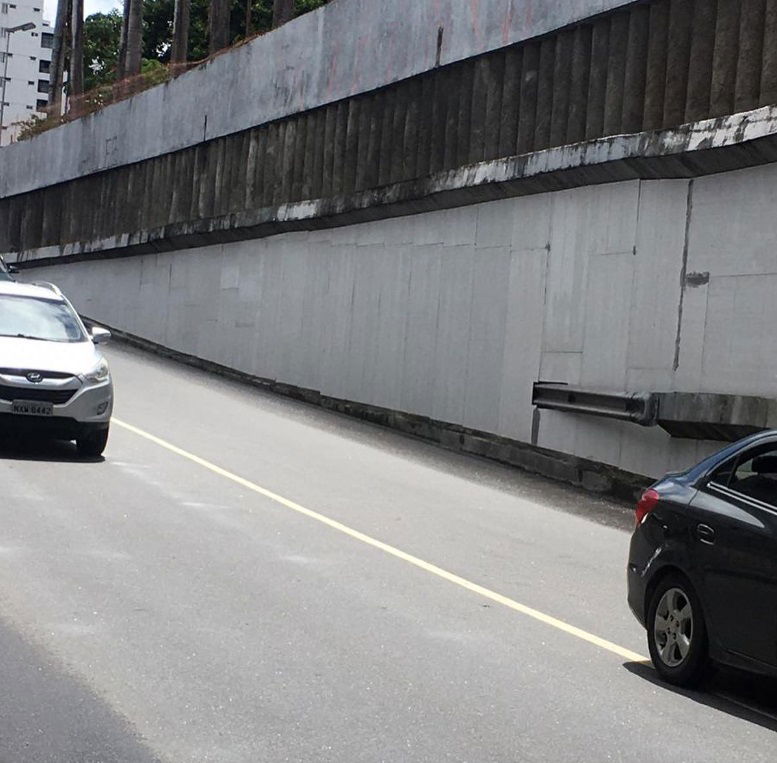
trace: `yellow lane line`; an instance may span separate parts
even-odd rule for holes
[[[632,662],[649,662],[646,657],[568,623],[493,591],[383,542],[275,493],[164,440],[118,419],[112,418],[113,423],[126,430],[153,443],[249,490],[350,537],[384,552],[407,563],[491,601],[513,610]]]

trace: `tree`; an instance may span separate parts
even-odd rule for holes
[[[122,68],[127,62],[126,43],[122,52],[122,31],[126,32],[129,20],[130,0],[125,3],[125,14],[117,10],[106,13],[94,13],[85,20],[84,31],[85,85],[89,89],[131,75]],[[175,0],[142,0],[142,51],[140,69],[144,74],[148,72],[147,62],[156,61],[164,64],[172,61],[174,30]],[[232,44],[252,34],[269,31],[272,27],[274,5],[272,0],[251,0],[250,15],[246,11],[246,0],[228,0],[227,44]],[[197,61],[209,57],[209,0],[189,0],[190,8],[187,55],[185,60]],[[324,5],[324,0],[296,0],[295,13],[299,15]],[[68,0],[64,0],[60,5],[65,5]]]
[[[288,22],[294,17],[295,5],[294,0],[274,0],[273,7],[273,20],[272,25],[274,29]]]
[[[211,55],[229,46],[231,42],[230,37],[230,0],[210,0],[209,13],[209,52]]]
[[[78,96],[84,93],[84,4],[83,0],[72,0],[71,35],[71,46],[69,64],[69,95]]]
[[[59,0],[55,20],[48,100],[51,116],[59,116],[61,112],[61,102],[66,54],[69,44],[69,30],[71,10],[70,0]]]
[[[186,63],[188,56],[189,25],[190,23],[190,0],[175,0],[173,23],[173,35],[171,57],[171,62],[177,64]]]
[[[95,13],[86,18],[84,25],[84,48],[85,86],[87,90],[103,85],[108,84],[116,78],[116,71],[119,54],[119,47],[122,22],[122,14],[115,9],[107,13]]]
[[[143,38],[143,0],[124,0],[118,59],[116,69],[116,79],[119,80],[139,74],[141,69]]]
[[[127,55],[127,34],[129,22],[129,15],[130,5],[129,0],[123,0],[122,22],[120,34],[120,38],[118,52],[118,58],[116,68],[116,79],[119,80],[123,79],[125,75],[125,71]]]
[[[139,74],[141,70],[142,49],[143,9],[143,0],[125,0],[125,7],[128,6],[126,30],[125,34],[126,44],[126,56],[124,62],[124,76],[129,77]]]

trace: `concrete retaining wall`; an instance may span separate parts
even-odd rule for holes
[[[178,252],[55,266],[32,271],[35,279],[47,278],[60,284],[84,314],[168,347],[256,375],[346,399],[427,416],[653,476],[694,461],[716,444],[670,439],[663,431],[550,411],[535,420],[530,400],[532,382],[539,379],[624,390],[693,391],[777,396],[777,233],[772,220],[777,197],[777,164],[691,180],[633,181],[505,200],[334,229],[281,235]]]
[[[197,145],[93,174],[87,161],[77,179],[0,200],[0,253],[19,252],[26,258],[39,257],[41,248],[90,252],[154,241],[159,249],[175,249],[185,245],[205,245],[225,236],[233,239],[262,234],[255,228],[278,222],[291,207],[305,207],[308,217],[328,217],[355,203],[378,208],[395,199],[397,189],[423,203],[445,174],[511,157],[535,155],[551,147],[589,143],[601,154],[593,139],[630,133],[642,135],[636,158],[650,153],[649,144],[659,140],[654,128],[663,128],[664,154],[679,151],[669,128],[712,121],[719,129],[709,131],[707,147],[714,146],[727,116],[777,101],[777,63],[772,67],[771,50],[777,48],[777,2],[737,19],[738,36],[749,44],[734,47],[716,62],[713,52],[726,42],[719,29],[731,0],[694,4],[684,0],[650,0],[492,52],[483,54],[369,92],[211,140],[205,128]],[[715,90],[715,76],[731,69],[736,73],[736,86],[727,101]],[[128,123],[123,134],[109,144],[117,157],[135,142]],[[642,166],[638,177],[665,177],[657,167]],[[215,68],[203,87],[222,90]],[[170,125],[162,125],[160,141],[180,133]],[[167,114],[165,103],[149,124]],[[751,30],[750,17],[760,19],[760,26]],[[284,90],[283,75],[278,74],[277,90]],[[710,171],[701,163],[695,175]],[[415,27],[403,31],[412,37]]]
[[[323,8],[303,16],[273,32],[219,56],[181,77],[82,119],[0,152],[0,198],[121,165],[137,162],[379,88],[434,68],[537,36],[628,3],[632,0],[357,0],[335,0]],[[442,29],[442,41],[438,54],[438,33]]]

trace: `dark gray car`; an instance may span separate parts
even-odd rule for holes
[[[755,434],[722,450],[686,472],[668,475],[645,492],[637,506],[637,526],[632,538],[628,568],[628,599],[632,610],[646,629],[651,657],[659,674],[669,682],[690,687],[702,678],[709,660],[777,677],[777,430]]]

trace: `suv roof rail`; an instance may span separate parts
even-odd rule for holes
[[[31,282],[27,285],[48,289],[61,298],[63,295],[60,289],[54,284],[50,282],[42,281],[34,281],[36,282]]]

